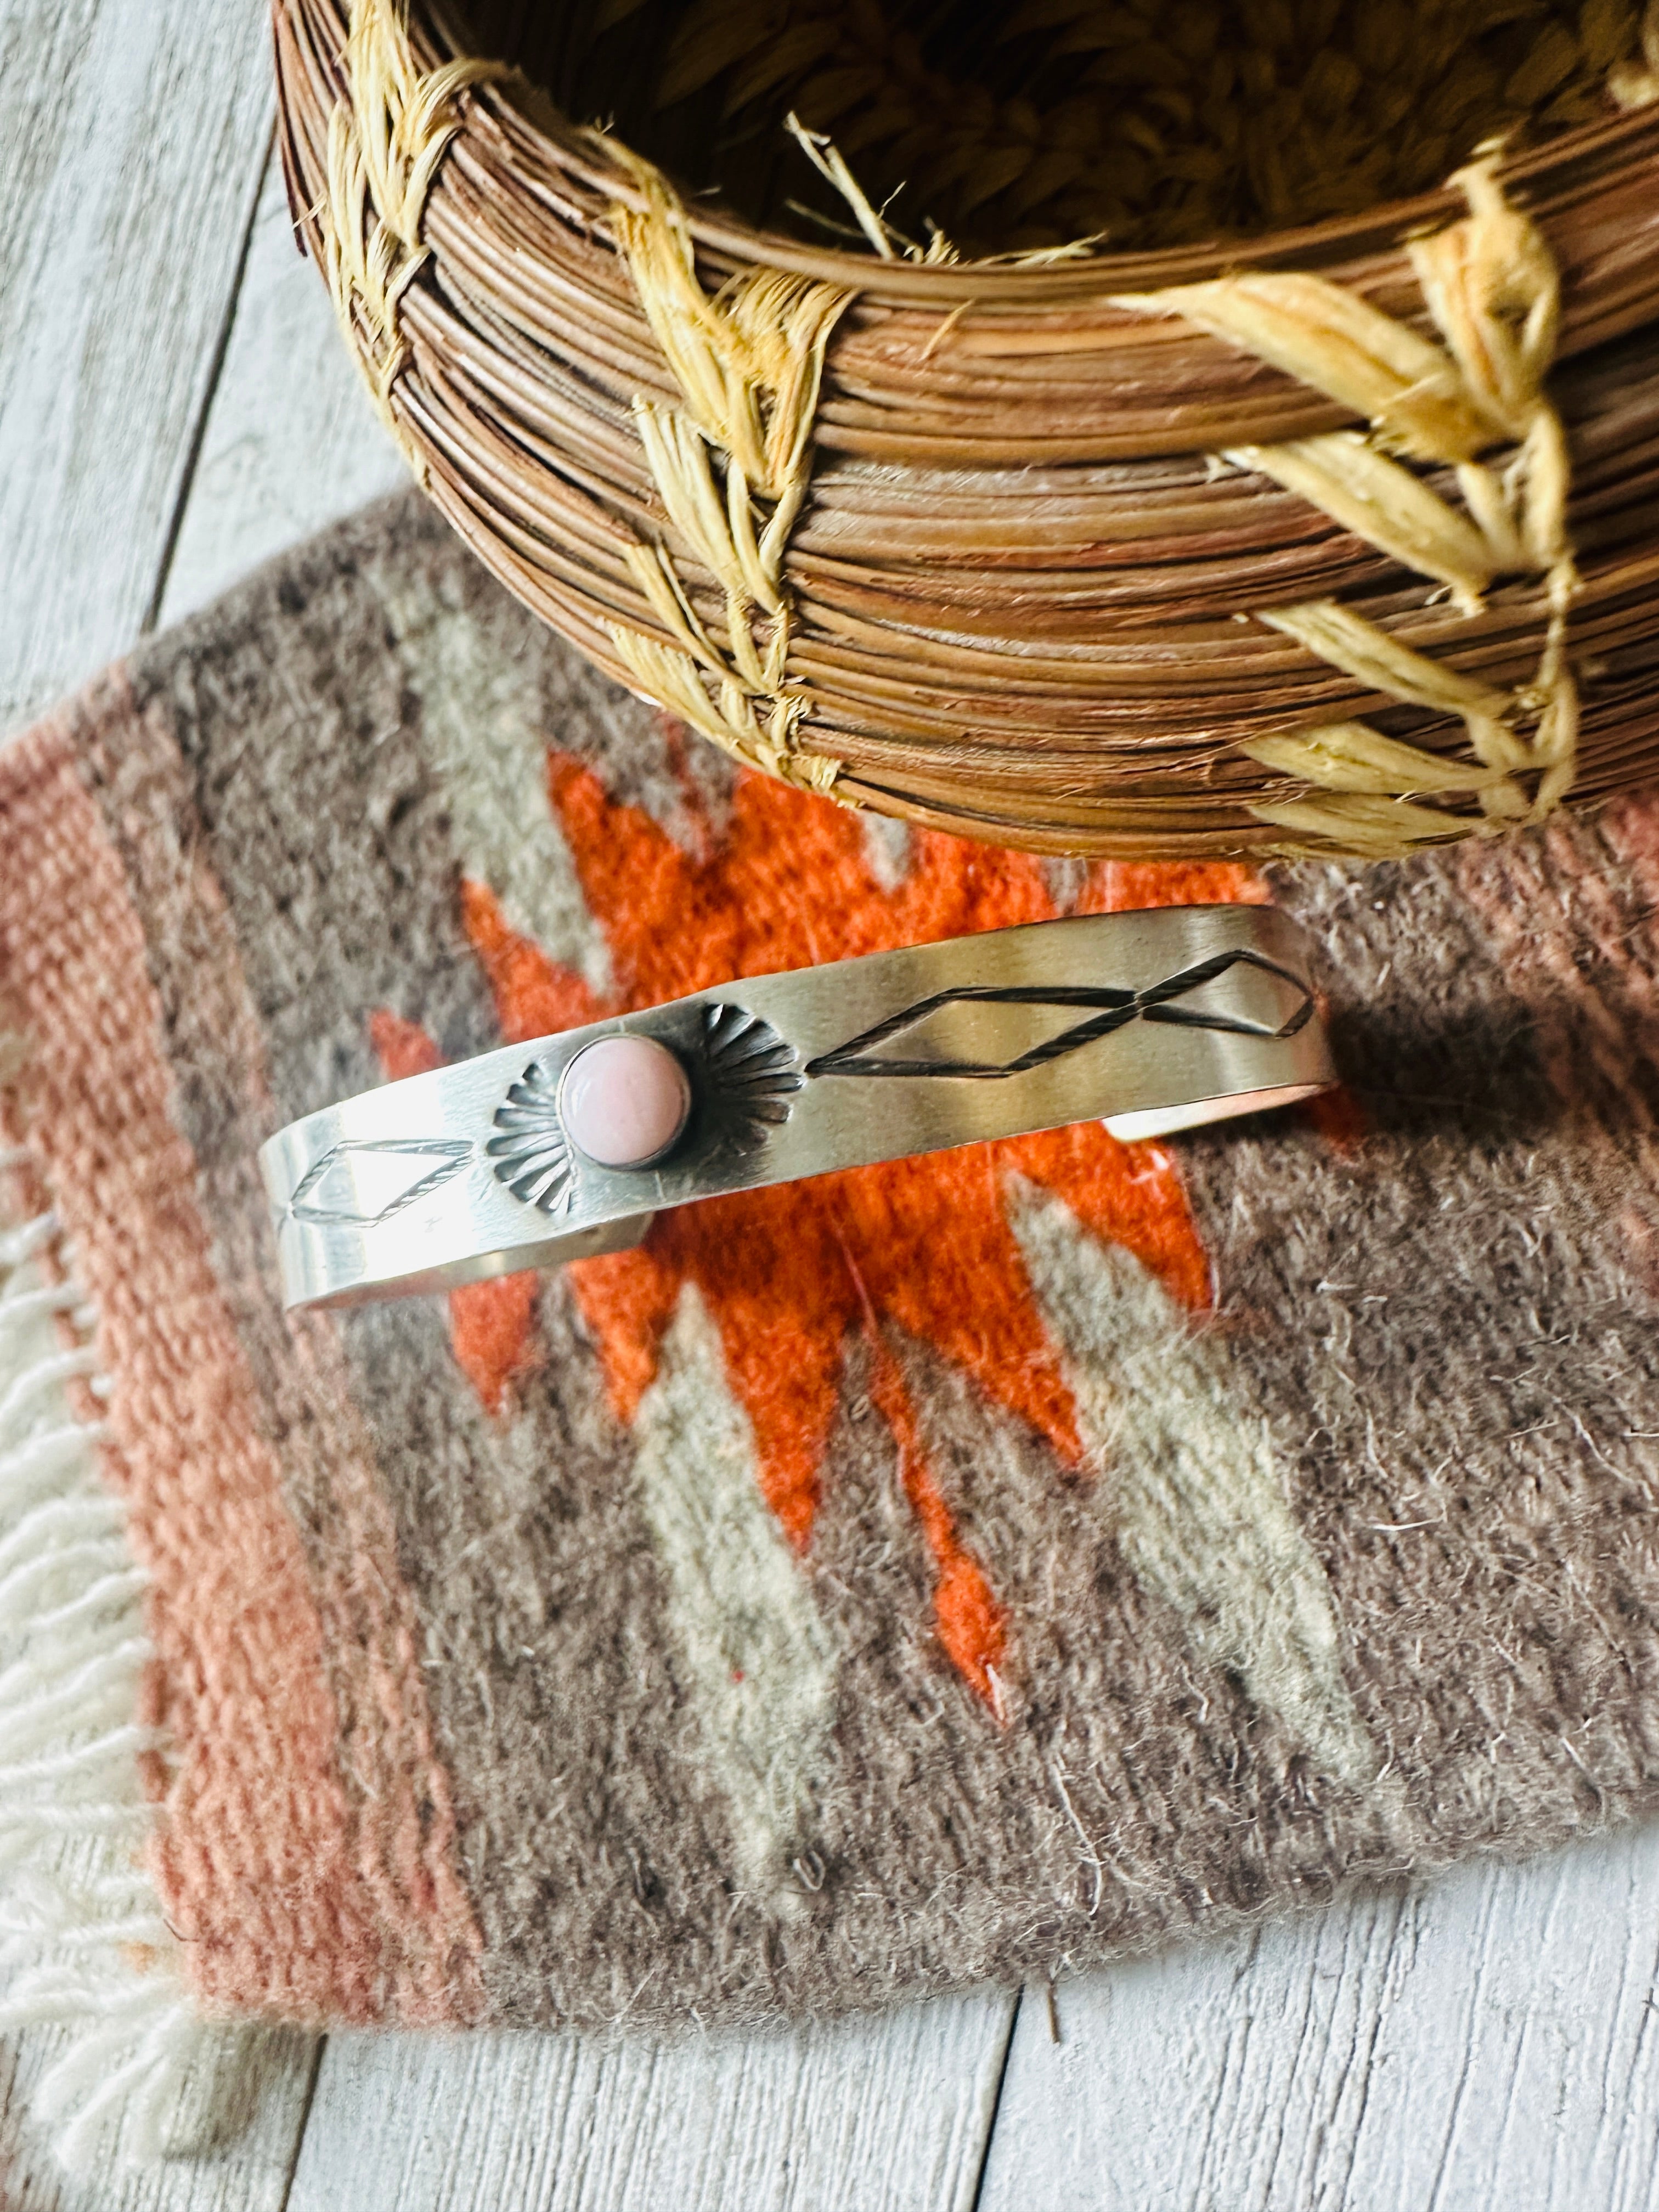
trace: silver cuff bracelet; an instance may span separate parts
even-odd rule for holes
[[[1271,907],[1173,908],[1060,919],[735,982],[387,1085],[291,1123],[261,1149],[286,1305],[339,1304],[439,1289],[623,1249],[641,1240],[657,1209],[898,1158],[1097,1119],[1127,1141],[1300,1101],[1335,1081],[1297,925]]]

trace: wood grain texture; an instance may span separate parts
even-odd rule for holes
[[[784,2207],[970,2205],[982,2162],[1013,2008],[1008,1995],[989,1991],[867,2022],[847,2022],[794,2035],[607,2045],[572,2037],[345,2035],[327,2042],[289,2205],[335,2208],[532,2208]],[[261,193],[240,294],[162,599],[164,622],[194,610],[258,562],[365,501],[407,482],[406,466],[374,416],[340,343],[325,288],[293,246],[286,201],[273,163]]]
[[[1364,1899],[1234,1940],[1133,1962],[1057,1991],[1058,2045],[1042,2003],[1024,2004],[1011,2052],[981,2212],[1152,2211],[1340,2212],[1341,2208],[1400,2207],[1413,2212],[1642,2212],[1659,2197],[1659,1826],[1643,1826],[1521,1867],[1475,1863],[1418,1893]]]
[[[793,2033],[684,2039],[670,2045],[559,2036],[332,2037],[326,2048],[288,2212],[971,2212],[992,2118],[1014,1999],[988,1990],[865,2020],[822,2024]]]
[[[267,163],[230,333],[165,583],[159,620],[163,627],[205,605],[253,568],[356,507],[409,483],[408,466],[376,416],[342,343],[325,288],[295,246],[279,163],[273,154]]]
[[[0,195],[0,542],[6,546],[0,606],[0,732],[17,726],[136,640],[160,590],[240,270],[252,193],[267,157],[271,107],[265,21],[255,0],[0,0],[0,136],[6,189]],[[58,2045],[55,2033],[12,2038],[0,2052],[0,2205],[14,2212],[260,2212],[285,2200],[317,2051],[311,2038],[235,2038],[222,2050],[220,2078],[198,2087],[225,2126],[224,2144],[137,2178],[65,2179],[27,2113],[33,2087]]]
[[[212,2078],[194,2082],[181,2118],[180,2154],[148,2170],[65,2176],[52,2154],[45,2129],[28,2116],[33,2085],[57,2048],[57,2036],[41,2032],[17,2040],[0,2057],[0,2205],[5,2212],[281,2212],[287,2201],[315,2069],[316,2039],[287,2032],[228,2034],[216,2056]],[[191,2131],[191,2118],[203,2123],[198,2132]]]
[[[1011,2001],[994,1992],[795,2036],[603,2046],[566,2037],[334,2038],[307,2106],[315,2045],[280,2039],[240,2059],[249,2130],[218,2150],[128,2182],[65,2183],[22,2112],[52,2039],[25,2037],[0,2081],[0,2207],[20,2212],[414,2212],[420,2207],[726,2212],[726,2207],[971,2207],[994,2109],[982,2212],[1214,2207],[1219,2212],[1503,2207],[1505,2212],[1629,2212],[1659,2201],[1659,1832],[1638,1831],[1522,1869],[1468,1869],[1413,1899],[1364,1899],[1236,1942],[1129,1964],[1058,1992],[1059,2046],[1039,1989],[1023,2005],[996,2104]],[[0,602],[0,719],[15,720],[132,641],[151,604],[170,619],[212,597],[247,568],[403,477],[342,356],[317,272],[292,256],[281,199],[267,170],[234,323],[224,319],[264,127],[264,21],[256,0],[0,0],[0,464],[8,592]]]
[[[0,10],[0,131],[7,186],[0,197],[0,538],[8,586],[0,599],[0,730],[14,727],[132,642],[154,599],[234,292],[272,116],[267,27],[255,0],[6,0]]]

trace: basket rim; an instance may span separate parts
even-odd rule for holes
[[[1408,236],[1441,226],[1465,211],[1462,195],[1450,181],[1431,191],[1313,223],[1263,232],[1254,238],[1166,249],[1103,251],[1066,263],[1013,265],[993,257],[928,264],[807,242],[683,198],[685,228],[702,253],[732,274],[763,267],[836,284],[887,307],[951,307],[971,300],[978,308],[1037,310],[1100,301],[1103,293],[1139,293],[1288,263],[1304,269],[1395,254]],[[623,167],[603,158],[605,132],[573,121],[546,92],[514,71],[471,88],[468,101],[520,143],[521,152],[633,212],[647,212],[646,198]],[[1659,102],[1576,128],[1504,161],[1504,185],[1519,207],[1546,197],[1559,206],[1595,189],[1611,172],[1647,158],[1659,163]],[[468,58],[471,50],[441,0],[416,0],[425,21],[410,27],[443,62]]]
[[[1656,561],[1636,521],[1659,459],[1648,378],[1632,394],[1586,371],[1593,536],[1575,635],[1636,656],[1586,702],[1583,749],[1563,640],[1576,570],[1560,519],[1567,482],[1562,422],[1531,365],[1543,438],[1514,482],[1538,499],[1549,578],[1470,628],[1481,574],[1509,572],[1517,544],[1373,530],[1395,463],[1365,441],[1369,387],[1348,391],[1209,324],[1180,283],[1249,268],[1352,292],[1372,315],[1451,342],[1423,255],[1486,267],[1486,311],[1501,319],[1546,302],[1556,362],[1651,324],[1659,271],[1659,105],[1600,119],[1441,190],[1247,240],[1044,266],[917,264],[792,239],[674,189],[622,139],[573,124],[544,88],[449,30],[447,0],[274,0],[284,161],[300,240],[323,258],[343,326],[379,407],[434,500],[501,581],[615,679],[681,717],[749,765],[883,811],[1026,848],[1114,859],[1364,849],[1480,830],[1515,807],[1424,808],[1419,790],[1487,790],[1487,767],[1525,807],[1553,805],[1576,769],[1586,797],[1626,781],[1650,600],[1632,596]],[[751,542],[807,472],[820,495],[839,462],[841,528],[812,550],[769,538],[776,583],[731,580],[738,555],[676,514],[692,463],[665,429],[700,374],[659,331],[635,262],[649,247],[721,329],[732,297],[831,304],[837,323],[784,489],[746,493]],[[1109,464],[1036,550],[1005,511],[1033,465]],[[1474,733],[1462,691],[1445,714],[1437,674],[1441,587],[1467,576],[1452,670],[1520,717],[1507,744]],[[939,470],[970,471],[969,529],[934,516]],[[1259,757],[1261,734],[1347,729],[1360,728],[1289,758]],[[920,528],[889,562],[875,508],[886,503]],[[1213,454],[1278,488],[1217,495]],[[1139,470],[1170,459],[1188,471],[1149,503]],[[1616,419],[1637,436],[1633,477],[1600,434]],[[728,453],[746,431],[714,404],[709,437]],[[1407,338],[1395,374],[1434,382]],[[768,458],[753,456],[744,484],[773,485]],[[1261,543],[1275,551],[1266,578],[1251,578]]]

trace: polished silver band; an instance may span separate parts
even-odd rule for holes
[[[337,1304],[437,1289],[622,1249],[641,1239],[654,1212],[723,1194],[1097,1118],[1125,1140],[1149,1137],[1304,1099],[1334,1081],[1297,927],[1273,908],[1213,905],[1070,917],[733,983],[389,1085],[296,1121],[266,1143],[259,1156],[274,1213],[285,1304]],[[589,1047],[621,1035],[667,1048],[684,1103],[683,1125],[654,1158],[622,1167],[572,1141],[571,1066]]]

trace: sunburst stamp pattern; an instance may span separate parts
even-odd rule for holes
[[[738,1150],[750,1153],[761,1148],[771,1130],[788,1121],[794,1096],[805,1084],[795,1050],[769,1023],[738,1005],[723,1002],[705,1006],[702,1011],[702,1061],[712,1103],[718,1109],[721,1135]]]
[[[558,1111],[558,1081],[539,1060],[529,1063],[493,1116],[496,1133],[485,1143],[495,1176],[519,1199],[550,1215],[566,1212],[572,1200],[574,1174],[573,1153]]]
[[[962,1067],[988,1123],[1007,1084],[1145,1050],[1194,1060],[1316,1022],[1297,977],[1194,947],[1066,973],[1088,998],[939,995],[917,947],[1073,915],[1263,900],[1269,885],[1229,864],[1053,870],[917,826],[875,859],[859,817],[761,777],[673,787],[637,711],[583,684],[428,525],[402,508],[294,570],[301,617],[264,586],[3,755],[0,961],[28,1048],[7,1121],[57,1244],[12,1240],[31,1270],[61,1249],[76,1279],[9,1303],[45,1363],[64,1362],[53,1304],[88,1301],[114,1456],[75,1465],[140,1543],[146,1651],[133,1716],[167,1721],[166,1847],[144,1853],[145,1913],[181,1931],[162,1995],[227,2016],[605,2027],[741,2023],[777,2002],[806,2014],[1123,1956],[1342,1889],[1366,1873],[1524,1847],[1659,1805],[1659,1389],[1654,1379],[1659,1172],[1642,1149],[1658,952],[1659,808],[1651,799],[1381,870],[1276,872],[1281,901],[1312,939],[1354,1095],[1206,1137],[1123,1144],[1097,1120],[810,1175],[816,1130],[888,1115],[946,1130]],[[283,1155],[292,1209],[273,1243],[311,1264],[399,1245],[422,1259],[474,1214],[537,1263],[392,1308],[284,1317],[251,1177],[272,1110],[364,1064],[366,1042],[392,1086],[493,1046],[453,1129],[414,1086]],[[636,1174],[578,1152],[557,1109],[565,1070],[586,1044],[634,1035],[675,1052],[694,1096],[678,1146]],[[793,1011],[805,970],[893,952],[892,981]],[[587,1203],[639,1239],[544,1268]],[[593,757],[539,759],[553,718]],[[388,714],[386,744],[317,744]],[[1130,1004],[1135,1023],[1092,1043],[1073,1033]]]
[[[753,1153],[763,1145],[769,1133],[789,1120],[793,1097],[805,1084],[796,1051],[771,1024],[737,1004],[720,1002],[702,1008],[696,1044],[690,1054],[695,1091],[703,1112],[695,1118],[690,1141]],[[526,1065],[492,1118],[495,1133],[484,1146],[495,1176],[514,1196],[550,1215],[568,1212],[574,1195],[578,1158],[560,1108],[562,1078],[538,1060]]]

